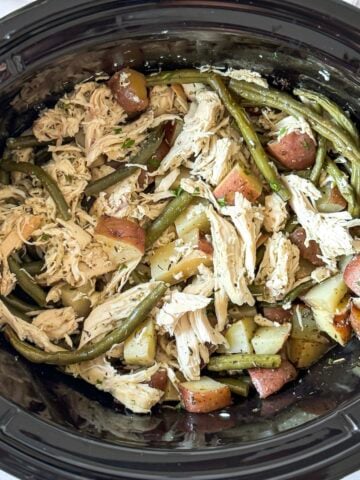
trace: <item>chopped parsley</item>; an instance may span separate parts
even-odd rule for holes
[[[285,134],[287,130],[287,129],[286,127],[282,127],[279,132],[279,136],[281,136],[285,135]]]
[[[200,188],[198,187],[197,186],[194,190],[193,194],[196,195],[198,195],[200,192]]]
[[[70,104],[68,104],[62,101],[59,101],[57,105],[58,107],[59,108],[67,112],[70,108]]]
[[[114,128],[113,130],[115,134],[119,134],[122,133],[122,128],[118,127]]]
[[[222,207],[224,207],[228,204],[227,203],[224,197],[220,198],[217,199],[218,204]]]
[[[132,147],[135,143],[135,140],[128,138],[126,138],[123,143],[122,146],[122,148],[128,148]]]
[[[304,148],[308,150],[309,148],[310,150],[310,145],[305,139],[302,144]]]

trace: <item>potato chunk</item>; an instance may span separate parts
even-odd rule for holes
[[[208,413],[228,406],[232,403],[231,394],[229,387],[208,377],[203,377],[196,381],[192,381],[181,383],[179,387],[181,398],[185,408],[188,412],[197,413]]]
[[[157,338],[153,320],[150,319],[136,330],[124,343],[124,359],[126,363],[130,365],[151,366],[155,360]]]
[[[254,176],[251,172],[244,170],[246,169],[238,164],[237,163],[214,190],[214,196],[218,199],[223,199],[227,204],[234,205],[235,193],[239,192],[243,194],[245,198],[252,202],[256,201],[261,194],[262,190],[262,185],[259,179]]]

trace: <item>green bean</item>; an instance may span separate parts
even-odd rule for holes
[[[312,279],[307,281],[300,284],[293,289],[285,295],[285,296],[281,302],[281,304],[285,305],[289,303],[291,303],[301,295],[307,291],[313,286],[314,286],[316,282]]]
[[[298,118],[305,117],[314,131],[331,142],[335,150],[353,163],[360,164],[360,153],[356,145],[349,134],[331,121],[324,118],[313,110],[285,93],[271,89],[266,89],[262,87],[245,82],[236,80],[230,80],[229,89],[244,98],[269,107],[284,111],[288,114]]]
[[[47,146],[46,148],[39,149],[35,154],[34,163],[37,165],[41,166],[47,163],[51,160],[52,156],[52,153],[48,150]]]
[[[5,327],[5,333],[12,346],[22,355],[30,361],[34,363],[43,363],[55,365],[69,365],[95,359],[110,350],[113,345],[123,342],[144,322],[153,308],[163,296],[167,288],[164,283],[161,283],[137,305],[128,318],[121,323],[121,325],[108,334],[103,338],[95,343],[89,343],[79,350],[71,351],[46,352],[25,342],[21,341],[13,330],[8,326]]]
[[[5,304],[9,311],[15,316],[29,323],[31,323],[31,317],[27,316],[26,313],[8,303],[4,301]]]
[[[71,217],[70,211],[65,199],[62,193],[54,179],[44,170],[39,166],[24,162],[18,162],[10,161],[6,160],[1,162],[0,167],[8,172],[17,171],[30,175],[33,175],[37,177],[52,198],[56,206],[59,213],[64,220],[69,220]]]
[[[148,86],[165,83],[190,83],[197,82],[206,83],[214,89],[221,99],[229,113],[233,116],[251,154],[258,168],[273,190],[285,201],[289,199],[290,195],[287,189],[279,178],[275,167],[270,164],[269,160],[253,127],[244,108],[236,102],[234,98],[220,77],[212,73],[202,73],[195,70],[177,70],[169,72],[162,72],[147,78]]]
[[[146,231],[146,239],[145,244],[146,248],[150,247],[162,234],[169,226],[173,224],[176,219],[181,213],[187,209],[194,199],[192,195],[184,191],[178,196],[174,198],[164,209],[161,213],[150,225]]]
[[[355,193],[352,187],[348,182],[346,174],[340,170],[336,164],[332,160],[328,159],[326,163],[326,169],[327,173],[331,176],[339,190],[341,194],[348,203],[348,210],[350,214],[354,217],[358,217],[359,213],[360,213],[359,206],[356,201]]]
[[[219,377],[221,378],[216,378],[216,382],[217,381],[228,386],[231,392],[238,395],[245,397],[249,396],[248,395],[250,386],[249,383],[240,378],[225,377],[227,378]]]
[[[25,302],[14,295],[11,294],[7,296],[6,297],[1,295],[0,298],[3,302],[10,306],[11,306],[24,313],[28,313],[33,311],[37,309],[37,306],[31,305]]]
[[[322,107],[322,109],[326,111],[337,124],[346,131],[347,131],[355,143],[359,146],[359,135],[357,129],[351,120],[346,115],[342,109],[334,102],[329,99],[323,94],[305,89],[298,88],[293,91],[294,95],[301,96],[315,102]]]
[[[229,314],[232,319],[236,320],[248,317],[253,317],[257,314],[257,310],[255,306],[251,306],[244,304],[246,305],[230,307],[232,308],[229,309]]]
[[[210,371],[238,370],[248,369],[257,367],[262,368],[267,368],[271,369],[280,367],[281,361],[281,355],[253,354],[229,354],[227,355],[222,355],[211,357],[206,369]]]
[[[8,260],[9,268],[12,273],[15,274],[17,281],[19,285],[38,305],[42,306],[46,306],[46,294],[44,290],[38,285],[36,283],[33,278],[29,275],[13,257],[9,257]]]
[[[135,172],[139,168],[135,166],[130,166],[128,167],[120,168],[114,172],[107,175],[93,182],[89,183],[85,190],[85,195],[88,196],[94,195],[120,182]],[[162,128],[158,128],[149,134],[148,139],[139,152],[132,157],[128,162],[137,165],[146,165],[156,152],[162,141],[164,136],[164,132]]]
[[[53,144],[54,142],[55,141],[44,142],[40,142],[35,136],[31,135],[25,135],[27,136],[22,136],[15,138],[11,137],[7,139],[6,145],[10,150],[26,148],[30,148],[37,147],[45,145]]]
[[[360,196],[360,165],[354,163],[353,165],[352,163],[351,174],[351,184],[356,194],[358,200],[359,202]]]
[[[327,141],[324,137],[319,137],[318,141],[318,145],[315,162],[310,175],[310,180],[316,185],[318,185],[319,180],[321,172],[323,168],[327,152]]]
[[[23,265],[23,269],[28,273],[31,275],[35,275],[41,273],[42,270],[44,266],[44,262],[41,260],[37,261],[32,261],[28,263],[24,263]]]

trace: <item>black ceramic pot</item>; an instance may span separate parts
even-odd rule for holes
[[[156,410],[153,416],[134,415],[113,404],[110,398],[82,382],[65,376],[53,369],[32,365],[20,359],[1,339],[0,353],[0,467],[22,478],[43,479],[234,479],[259,480],[284,479],[336,480],[360,467],[360,394],[359,342],[354,340],[344,349],[335,349],[326,358],[279,394],[264,401],[252,397],[220,412],[198,415],[168,409]],[[359,120],[360,11],[334,0],[252,0],[224,1],[206,0],[130,1],[112,0],[40,0],[4,19],[0,22],[0,104],[3,117],[12,99],[17,117],[10,127],[19,133],[24,120],[34,118],[44,105],[51,105],[58,91],[101,70],[111,71],[120,65],[127,64],[147,71],[156,69],[208,64],[253,68],[265,74],[273,85],[285,89],[300,85],[321,90],[351,111],[355,120]]]

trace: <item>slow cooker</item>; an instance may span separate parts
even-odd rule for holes
[[[208,414],[192,414],[172,408],[155,409],[151,416],[133,414],[114,404],[111,398],[78,380],[66,376],[52,368],[31,364],[18,357],[1,337],[0,359],[0,468],[24,479],[184,479],[202,480],[219,479],[273,480],[287,479],[336,480],[360,468],[360,342],[354,338],[344,349],[336,348],[318,364],[301,374],[300,378],[278,394],[264,401],[251,397],[221,411]],[[207,65],[249,68],[263,73],[272,85],[285,90],[300,86],[322,91],[348,110],[356,121],[360,121],[360,11],[337,0],[239,0],[235,1],[205,0],[39,0],[0,21],[0,101],[2,117],[6,116],[11,101],[18,119],[36,118],[40,109],[52,105],[62,91],[100,71],[111,72],[125,64],[146,72],[182,67]]]

